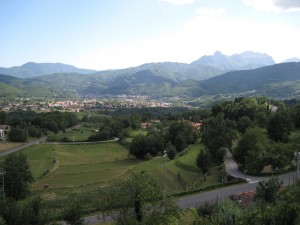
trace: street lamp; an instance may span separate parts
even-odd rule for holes
[[[166,160],[167,154],[165,150],[163,155],[164,161],[164,191],[163,196],[165,200],[166,194]]]
[[[3,197],[3,201],[5,204],[5,189],[4,178],[5,173],[6,175],[6,170],[5,172],[3,168],[0,170],[1,172],[0,173],[2,176],[2,185]]]
[[[300,152],[294,152],[295,160],[296,158],[297,168],[297,179],[299,179],[300,177],[299,171],[300,157]]]
[[[245,182],[247,182],[246,177],[247,169],[244,169],[245,178]]]

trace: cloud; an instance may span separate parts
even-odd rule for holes
[[[243,0],[244,4],[248,5],[247,6],[255,8],[256,10],[268,12],[275,12],[280,13],[278,12],[283,12],[300,11],[300,1],[298,0]]]
[[[298,0],[274,0],[275,5],[285,10],[290,11],[300,11],[300,1]]]
[[[208,16],[216,16],[221,15],[225,13],[225,10],[222,8],[215,8],[201,7],[203,8],[196,9],[196,12],[201,15]]]
[[[160,0],[162,1],[173,4],[178,5],[180,5],[191,4],[195,2],[195,0]]]
[[[257,52],[266,53],[272,56],[276,62],[280,62],[288,58],[299,57],[300,48],[299,41],[300,31],[297,27],[289,26],[283,21],[275,21],[269,20],[265,21],[247,20],[241,18],[237,20],[228,16],[223,9],[202,8],[197,10],[198,12],[193,19],[185,23],[181,24],[175,29],[167,29],[161,30],[159,34],[149,36],[145,39],[131,40],[131,43],[124,43],[120,42],[114,43],[113,48],[108,47],[106,48],[101,47],[94,49],[94,55],[83,55],[80,62],[86,64],[81,67],[102,69],[123,68],[138,65],[149,62],[159,62],[168,61],[189,63],[197,59],[203,55],[209,55],[218,50],[227,55],[244,52],[245,50],[249,50]]]

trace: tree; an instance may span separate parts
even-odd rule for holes
[[[22,142],[26,141],[28,137],[28,133],[26,129],[15,128],[11,128],[11,129],[8,134],[8,138],[10,141],[17,142]]]
[[[210,151],[212,155],[213,158],[219,148],[224,147],[230,148],[232,145],[232,141],[237,138],[237,136],[236,123],[233,121],[224,119],[223,113],[219,114],[215,117],[210,117],[204,124],[205,128],[205,132],[203,132],[202,139],[202,143],[207,146]]]
[[[29,167],[26,156],[24,154],[20,153],[18,154],[10,154],[3,162],[1,167],[6,171],[5,180],[5,192],[7,197],[9,197],[13,198],[17,200],[24,198],[29,191],[29,183],[33,182],[33,177],[29,168]]]
[[[41,198],[39,197],[35,197],[24,205],[25,206],[21,206],[22,208],[21,219],[22,217],[22,224],[25,225],[41,225],[48,224],[48,215],[45,211],[43,207],[43,202]]]
[[[4,111],[0,111],[0,124],[5,124],[6,122],[6,113]]]
[[[243,134],[247,128],[251,126],[252,122],[250,118],[247,116],[243,116],[239,118],[237,124],[237,128],[239,132]]]
[[[146,137],[143,135],[136,135],[138,136],[134,137],[130,145],[129,149],[129,153],[139,159],[144,159],[144,158],[147,153],[146,148],[145,150],[146,142]]]
[[[252,170],[259,172],[261,168],[265,165],[263,160],[267,157],[266,152],[268,147],[268,143],[267,134],[266,130],[258,127],[253,127],[255,128],[248,128],[245,133],[240,139],[237,146],[233,152],[236,160],[240,163],[245,165],[246,163],[247,165],[247,169]]]
[[[145,146],[146,152],[152,154],[150,155],[154,156],[158,154],[156,153],[163,152],[164,148],[164,142],[163,135],[158,133],[151,133],[147,135],[145,139]]]
[[[289,113],[287,110],[279,110],[273,114],[270,119],[269,122],[267,130],[268,130],[268,134],[275,142],[280,141],[287,142],[288,140],[288,136],[293,128],[293,122]]]
[[[198,167],[199,168],[200,168],[203,174],[206,174],[208,171],[210,163],[209,154],[206,150],[202,149],[198,155],[196,159],[196,163]]]
[[[269,121],[268,122],[268,117],[266,112],[259,112],[257,114],[256,112],[254,119],[254,123],[257,124],[255,125],[260,127],[263,128],[267,128]]]
[[[83,225],[84,220],[80,218],[83,214],[83,210],[81,205],[79,201],[77,200],[72,196],[71,196],[65,209],[63,213],[63,218],[66,223],[72,225]]]
[[[152,133],[147,136],[141,135],[136,136],[132,141],[129,148],[129,153],[139,159],[144,159],[147,154],[148,153],[152,155],[153,156],[157,155],[158,152],[163,152],[164,146],[164,141],[162,135],[160,135],[156,133]]]
[[[176,155],[176,149],[175,151],[174,147],[170,147],[170,148],[167,152],[168,158],[171,160],[175,159]]]
[[[218,149],[216,153],[216,158],[218,161],[220,165],[224,160],[224,156],[225,156],[228,149],[224,147],[222,147]]]
[[[175,143],[178,136],[182,136],[179,138],[185,141],[187,145],[190,144],[195,143],[195,142],[198,137],[198,135],[197,131],[192,125],[190,121],[182,120],[178,121],[175,121],[170,124],[168,131],[168,141],[172,141],[170,142],[174,145],[176,145]],[[179,149],[177,148],[176,147],[177,151],[179,151],[183,150],[183,148]]]
[[[282,185],[282,182],[279,182],[278,178],[276,178],[272,177],[271,179],[266,182],[267,181],[263,181],[259,182],[259,184],[256,189],[256,193],[255,197],[256,201],[259,200],[265,203],[275,203],[279,191]]]
[[[12,225],[16,225],[23,224],[22,221],[21,213],[22,213],[21,209],[17,201],[13,199],[10,199],[6,201],[5,204],[0,205],[0,215],[3,219],[6,222],[3,224]]]
[[[152,175],[144,171],[133,173],[125,180],[119,181],[111,187],[107,196],[107,205],[110,205],[109,209],[118,203],[119,213],[116,217],[117,224],[124,225],[145,224],[143,225],[152,224],[168,224],[171,222],[171,218],[178,216],[178,207],[172,201],[163,198],[163,189],[159,184],[160,182]]]
[[[186,148],[187,148],[188,145],[187,144],[185,137],[181,134],[180,134],[177,136],[176,137],[174,141],[174,145],[178,153],[179,152],[180,152]]]
[[[287,166],[288,166],[293,159],[294,157],[294,146],[292,145],[279,142],[275,143],[269,148],[270,150],[268,158],[269,163],[272,167],[273,170],[282,170]]]

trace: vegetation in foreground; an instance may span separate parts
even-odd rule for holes
[[[167,117],[158,124],[152,123],[144,116],[144,120],[151,124],[143,134],[138,132],[129,138],[130,129],[139,129],[141,122],[138,116],[122,117],[94,117],[99,123],[100,130],[91,136],[93,140],[106,140],[115,136],[119,136],[119,143],[108,143],[94,146],[110,145],[105,153],[105,147],[101,156],[101,150],[88,145],[40,145],[45,147],[45,152],[37,145],[32,151],[28,150],[29,164],[36,168],[42,168],[43,173],[35,173],[34,177],[39,180],[50,181],[38,184],[38,189],[51,187],[49,190],[35,191],[36,195],[43,192],[42,199],[53,220],[55,215],[66,220],[71,218],[64,217],[68,199],[77,199],[81,207],[77,208],[70,207],[70,211],[78,211],[77,215],[92,212],[96,209],[101,210],[123,208],[122,201],[112,202],[107,199],[117,199],[117,197],[110,197],[110,191],[121,184],[116,182],[118,176],[114,177],[114,172],[111,168],[117,168],[116,174],[120,174],[119,161],[138,162],[137,164],[123,164],[121,170],[125,168],[123,179],[124,182],[131,177],[129,171],[141,176],[146,171],[159,178],[154,183],[158,186],[163,179],[162,166],[164,162],[162,155],[166,149],[170,160],[167,161],[167,180],[170,190],[175,190],[179,186],[185,189],[192,185],[186,181],[194,175],[202,174],[205,179],[213,174],[212,166],[220,165],[227,148],[232,150],[241,167],[251,173],[261,173],[267,165],[275,172],[286,170],[293,168],[293,145],[299,141],[293,127],[299,128],[299,107],[287,108],[283,104],[262,98],[254,99],[245,99],[241,98],[231,102],[221,103],[213,107],[211,111],[189,111],[177,117]],[[129,211],[135,210],[128,219],[133,219],[132,221],[143,222],[140,216],[142,201],[134,194],[134,202]],[[277,182],[272,184],[261,184],[261,190],[257,190],[257,199],[264,199],[266,194],[271,191],[261,191]],[[63,193],[63,187],[58,185],[64,182],[74,188],[67,187],[62,195],[58,196],[53,190],[57,188]],[[113,156],[111,149],[115,149],[111,145],[120,147],[117,154],[122,152],[124,159]],[[202,123],[201,132],[192,126],[192,122],[201,121]],[[264,215],[254,214],[254,218],[260,218],[252,224],[261,224],[258,222],[264,221]],[[101,174],[101,169],[106,176],[100,176],[105,180],[99,182],[98,178],[92,182],[92,177]],[[298,216],[292,208],[288,213],[295,214],[292,225],[297,220]],[[24,204],[31,202],[30,198],[23,201],[18,201],[15,205]],[[27,194],[25,190],[19,197],[9,196],[15,199],[24,198]],[[28,187],[28,183],[33,179],[23,180],[24,187]],[[203,145],[195,145],[200,136]],[[231,216],[231,223],[235,223],[239,220]],[[173,175],[176,174],[176,182],[171,183]],[[217,223],[213,220],[204,222],[219,224],[219,216]],[[277,224],[272,220],[265,220],[270,224]],[[133,159],[128,160],[128,151]],[[102,187],[101,189],[95,188],[95,184]],[[67,193],[71,190],[73,192],[71,196]],[[55,176],[60,178],[51,181]],[[3,162],[5,166],[8,156]],[[179,168],[182,172],[175,173]],[[220,171],[216,177],[220,178]],[[75,192],[75,188],[82,189]],[[241,218],[238,223],[243,224]],[[266,202],[267,205],[275,202]],[[156,195],[155,200],[160,199]],[[260,191],[265,194],[259,195]],[[264,207],[263,211],[269,209]],[[70,180],[65,178],[70,176]]]

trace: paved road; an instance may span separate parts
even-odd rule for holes
[[[239,193],[252,191],[256,190],[259,181],[266,180],[270,179],[270,177],[256,177],[247,175],[247,183],[242,184],[238,185],[221,188],[220,189],[196,194],[179,198],[176,202],[179,207],[183,209],[188,208],[194,208],[206,202],[213,202],[220,201],[225,198],[229,197],[230,195]],[[239,171],[237,164],[234,160],[231,153],[228,151],[226,155],[224,160],[225,164],[226,172],[232,176],[245,179],[245,174]],[[85,223],[90,225],[105,222],[111,221],[111,217],[108,216],[103,219],[102,216],[90,216],[84,218]],[[290,173],[283,175],[279,176],[279,180],[282,181],[284,186],[290,185],[294,183],[296,178],[296,173]]]
[[[261,177],[257,177],[246,175],[239,170],[238,166],[233,157],[231,152],[228,149],[224,158],[224,161],[226,173],[234,177],[239,178],[245,179],[246,177],[247,182],[252,183],[254,183],[262,180],[266,178]]]
[[[1,153],[0,152],[0,157],[16,152],[33,145],[35,144],[44,143],[46,141],[47,137],[46,135],[45,137],[43,137],[37,140],[26,143],[23,144],[17,147],[13,148],[10,149]],[[68,131],[81,126],[82,125],[75,125],[75,126],[68,128],[66,128],[66,131]]]
[[[17,147],[13,148],[10,149],[1,153],[0,152],[0,157],[16,152],[28,147],[33,145],[36,144],[41,143],[45,141],[47,137],[43,137],[39,139],[28,143],[25,143]]]
[[[232,194],[246,192],[255,190],[257,185],[260,180],[267,180],[271,178],[267,177],[255,177],[247,175],[247,183],[239,185],[226,187],[217,190],[201,193],[196,194],[189,196],[179,198],[177,201],[178,207],[183,208],[196,207],[208,201],[210,202],[224,199],[225,198]],[[228,151],[225,157],[225,166],[226,172],[232,176],[240,178],[245,178],[245,174],[239,171],[238,167],[232,156],[232,154]],[[40,143],[45,141],[47,137],[44,137],[29,143],[26,143],[20,146],[16,147],[4,152],[0,153],[0,157],[10,154],[14,152],[19,151],[32,145]],[[89,216],[84,218],[85,223],[90,225],[97,224],[103,222],[111,221],[112,220],[110,216],[106,216],[104,219],[102,216],[97,215],[95,216]],[[296,178],[296,173],[292,173],[279,176],[279,180],[282,181],[284,186],[293,184]],[[63,222],[60,224],[64,224]]]

